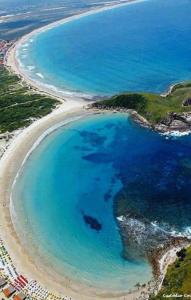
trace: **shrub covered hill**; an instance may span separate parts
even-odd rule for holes
[[[146,120],[148,121],[151,126],[160,131],[166,131],[169,129],[176,130],[186,130],[190,129],[191,125],[190,115],[191,113],[191,82],[187,82],[189,83],[176,84],[166,96],[162,96],[157,94],[145,93],[127,93],[114,96],[109,99],[103,100],[93,103],[92,107],[100,109],[114,109],[118,110],[125,109],[129,109],[135,111]]]
[[[52,111],[56,106],[59,102],[52,98],[42,95],[31,90],[27,87],[22,84],[19,78],[15,75],[10,74],[3,66],[0,66],[0,133],[9,132],[28,125],[35,119],[39,118],[46,115]]]
[[[185,83],[175,85],[168,94],[164,96],[146,93],[128,93],[114,96],[109,99],[99,101],[91,105],[92,108],[107,110],[131,110],[136,111],[139,115],[133,113],[133,115],[137,121],[160,132],[165,132],[171,130],[177,130],[184,131],[191,130],[191,82]],[[171,300],[177,298],[181,300],[191,298],[191,247],[184,249],[177,253],[177,257],[176,262],[169,266],[160,291],[157,296],[151,296],[149,300],[161,300],[167,298]]]
[[[181,299],[186,299],[191,298],[191,247],[190,247],[186,249],[182,249],[181,251],[177,252],[177,258],[175,262],[175,263],[168,267],[167,273],[164,280],[163,281],[162,287],[160,291],[157,296],[152,296],[151,295],[150,300],[161,300],[166,298],[170,299],[174,299],[177,298],[183,300]]]

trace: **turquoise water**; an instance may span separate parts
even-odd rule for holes
[[[151,266],[142,258],[125,260],[123,256],[123,245],[114,213],[114,206],[121,192],[126,192],[124,200],[130,213],[138,219],[157,225],[168,233],[174,232],[191,235],[191,204],[189,196],[191,192],[191,163],[190,158],[191,140],[190,136],[178,138],[168,138],[142,128],[136,125],[124,114],[107,115],[89,117],[84,120],[74,122],[55,131],[43,140],[31,155],[25,164],[14,188],[13,195],[15,206],[19,220],[16,225],[24,237],[28,251],[35,254],[60,274],[97,288],[115,291],[126,291],[134,287],[137,282],[143,283],[148,281],[152,275]],[[109,95],[124,91],[141,91],[162,92],[172,83],[191,78],[190,60],[191,56],[191,2],[187,0],[147,0],[84,17],[32,37],[18,51],[18,56],[22,65],[29,77],[55,87],[59,90],[68,90],[72,93],[77,92],[94,95]]]
[[[191,203],[190,199],[191,187],[191,162],[190,158],[191,140],[190,136],[178,138],[167,138],[151,131],[139,127],[125,114],[119,114],[95,115],[82,120],[76,121],[58,129],[45,138],[33,152],[25,163],[14,187],[13,194],[14,201],[19,220],[18,226],[28,244],[28,251],[33,252],[35,246],[36,256],[49,263],[49,266],[63,276],[64,272],[69,277],[98,288],[115,291],[126,291],[134,286],[138,282],[143,283],[148,281],[151,277],[151,267],[145,259],[133,260],[124,260],[122,253],[123,248],[113,209],[117,193],[125,188],[130,196],[127,200],[129,209],[139,216],[143,216],[150,222],[155,222],[169,231],[188,232],[191,224]],[[84,216],[92,218],[90,223],[86,222]],[[101,225],[95,228],[91,227],[92,222]]]
[[[22,176],[20,176],[15,187],[16,209],[20,212],[21,202],[25,218],[21,217],[19,221],[22,230],[27,227],[27,232],[32,232],[33,243],[39,243],[40,256],[45,255],[51,258],[52,267],[62,274],[67,270],[66,274],[70,277],[96,287],[112,290],[126,291],[137,283],[147,281],[151,276],[151,269],[145,261],[137,263],[122,259],[122,244],[113,213],[113,198],[122,186],[120,179],[116,179],[116,171],[112,163],[103,156],[103,162],[100,156],[99,162],[89,161],[87,156],[96,154],[105,149],[109,149],[115,138],[118,129],[130,127],[128,117],[121,115],[111,116],[95,117],[82,121],[75,122],[54,132],[44,140],[32,154],[24,167]],[[84,222],[83,213],[97,219],[102,225],[102,229],[98,231],[91,229],[89,225]],[[105,201],[108,192],[111,200]],[[27,217],[27,224],[22,223]],[[29,240],[29,248],[31,248],[31,240]]]
[[[38,80],[45,84],[53,85],[59,90],[67,89],[74,91],[96,95],[107,95],[127,91],[141,91],[162,92],[168,88],[170,84],[191,78],[191,6],[191,2],[187,0],[147,0],[84,17],[52,29],[35,36],[23,45],[18,52],[19,58],[25,70],[30,77]]]

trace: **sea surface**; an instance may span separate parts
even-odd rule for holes
[[[96,2],[93,0],[32,0],[28,1],[24,0],[0,0],[0,39],[17,39],[37,28],[44,26],[50,23],[81,12],[96,8],[102,6],[111,4],[115,2],[115,0],[97,0]],[[116,0],[120,3],[121,0]]]
[[[152,269],[145,256],[125,259],[121,233],[116,217],[115,210],[119,195],[125,190],[125,206],[139,220],[144,218],[145,222],[156,225],[169,234],[182,234],[191,235],[191,161],[190,157],[191,137],[167,137],[140,127],[134,123],[128,115],[120,113],[108,114],[102,115],[93,115],[61,127],[50,134],[36,147],[23,166],[14,186],[12,195],[15,226],[23,244],[31,254],[62,276],[67,275],[68,281],[75,281],[102,290],[113,292],[126,292],[134,288],[136,284],[148,282],[152,276]],[[17,54],[21,66],[30,78],[54,89],[93,96],[110,95],[125,91],[163,92],[170,84],[191,78],[191,2],[187,0],[145,0],[80,18],[32,36],[18,49]]]
[[[191,78],[191,5],[190,0],[147,0],[134,2],[130,4],[77,19],[34,36],[24,43],[18,50],[18,57],[22,67],[30,78],[55,87],[59,90],[69,90],[73,92],[79,92],[91,95],[110,95],[127,91],[141,91],[161,93],[167,89],[169,85],[183,80],[187,80]]]
[[[138,216],[143,215],[149,223],[154,223],[168,231],[184,234],[191,234],[191,203],[190,199],[191,189],[191,161],[190,157],[191,141],[191,136],[178,137],[167,137],[140,127],[132,121],[128,115],[120,113],[109,114],[88,116],[84,119],[74,121],[56,130],[47,136],[32,152],[22,168],[13,189],[13,200],[15,225],[23,243],[31,255],[35,256],[37,261],[40,256],[41,263],[48,262],[50,269],[54,270],[62,276],[66,274],[68,278],[101,290],[126,292],[138,283],[144,283],[152,278],[152,268],[146,259],[124,259],[123,254],[123,246],[120,233],[114,212],[114,207],[117,194],[124,189],[128,190],[127,206]]]

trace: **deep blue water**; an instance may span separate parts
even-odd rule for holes
[[[162,92],[167,89],[170,84],[191,78],[191,7],[191,2],[187,0],[149,0],[87,16],[60,26],[36,36],[29,44],[25,43],[19,51],[19,57],[29,76],[44,83],[56,86],[59,89],[68,89],[98,95],[113,94],[125,91],[141,91]],[[45,79],[40,78],[37,73],[43,75]],[[31,66],[36,67],[31,70]]]
[[[50,266],[62,274],[66,272],[67,276],[96,287],[119,291],[126,291],[138,282],[147,282],[151,277],[151,268],[146,261],[125,260],[122,255],[122,244],[113,210],[114,200],[118,192],[125,188],[128,192],[127,205],[135,214],[144,216],[150,222],[157,222],[159,226],[165,226],[170,231],[175,230],[183,233],[191,224],[191,202],[190,198],[191,190],[191,161],[190,157],[191,137],[167,138],[151,131],[139,127],[125,114],[118,114],[96,115],[70,124],[55,131],[44,139],[31,155],[25,164],[13,190],[16,210],[19,218],[18,229],[24,234],[23,227],[26,231],[24,238],[28,243],[28,252],[34,252],[34,245],[37,257],[41,257],[41,261],[45,260],[49,262]],[[85,220],[84,216],[89,217],[91,221],[96,222],[101,226],[96,229],[91,227]]]

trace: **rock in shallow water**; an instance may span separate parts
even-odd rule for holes
[[[89,225],[90,228],[94,230],[99,231],[102,229],[102,224],[95,218],[89,215],[84,214],[83,216],[84,222],[88,225]]]

